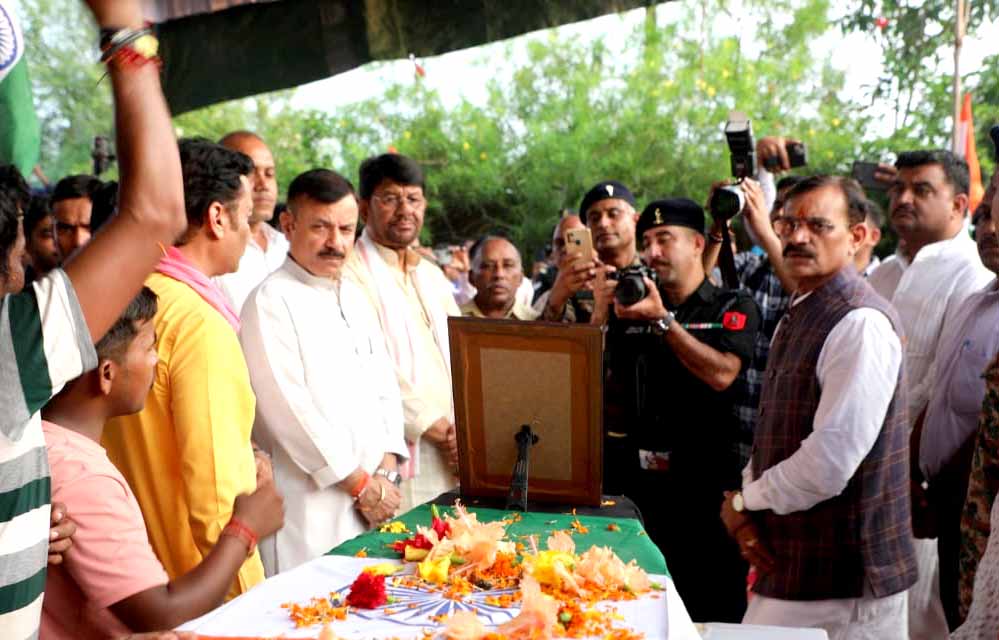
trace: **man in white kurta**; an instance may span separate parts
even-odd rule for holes
[[[346,266],[345,277],[360,285],[378,316],[388,351],[393,360],[402,396],[406,439],[413,461],[403,469],[402,506],[404,510],[432,499],[456,486],[457,457],[447,322],[448,316],[460,315],[449,283],[439,268],[413,251],[412,246],[422,227],[426,207],[422,171],[413,160],[397,154],[387,154],[365,160],[360,169],[360,212],[366,226]]]
[[[237,314],[241,312],[242,307],[250,293],[271,273],[282,265],[288,253],[289,243],[282,233],[267,223],[273,217],[278,193],[275,161],[268,147],[260,137],[248,131],[237,131],[226,135],[220,141],[221,145],[248,155],[254,163],[254,172],[251,177],[253,188],[253,211],[249,222],[251,230],[250,239],[236,271],[214,278],[215,282],[223,292]]]
[[[884,262],[869,278],[870,285],[897,309],[906,336],[905,360],[910,420],[915,421],[926,406],[932,389],[931,365],[939,347],[942,330],[971,295],[985,287],[994,276],[982,263],[975,244],[965,228],[968,207],[969,175],[967,164],[948,152],[917,151],[900,154],[896,164],[898,174],[889,188],[891,221],[912,260],[901,254],[894,260]],[[911,640],[929,640],[946,636],[948,631],[940,596],[939,571],[936,540],[918,539],[916,545],[919,562],[919,580],[909,593],[909,625]]]
[[[397,461],[406,458],[400,393],[375,313],[356,284],[339,279],[339,271],[352,248],[358,208],[348,182],[330,171],[314,170],[295,179],[289,189],[291,251],[287,261],[251,294],[243,309],[241,339],[258,403],[254,439],[272,455],[274,479],[286,500],[285,527],[271,539],[260,542],[261,553],[268,576],[284,571],[314,558],[393,515],[400,502],[395,480]]]

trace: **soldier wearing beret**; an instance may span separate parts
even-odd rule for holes
[[[739,460],[733,446],[738,436],[738,423],[732,412],[731,384],[751,358],[760,321],[757,306],[748,294],[715,287],[706,277],[701,259],[705,247],[704,213],[699,205],[684,198],[652,201],[643,211],[635,228],[644,261],[654,273],[628,275],[607,265],[599,268],[595,279],[592,323],[607,325],[605,363],[605,492],[621,492],[635,500],[642,512],[648,534],[663,551],[678,590],[694,620],[739,622],[746,607],[745,580],[748,568],[717,514],[725,491],[740,486]],[[638,276],[648,292],[642,299],[625,307],[623,290],[633,287]]]
[[[599,265],[609,265],[619,269],[640,264],[635,241],[635,227],[638,217],[635,198],[627,187],[619,182],[610,180],[598,183],[585,194],[580,204],[579,215],[581,222],[590,229],[596,256],[579,256],[569,253],[558,266],[558,274],[543,306],[542,320],[557,322],[589,322],[593,309],[592,285]]]

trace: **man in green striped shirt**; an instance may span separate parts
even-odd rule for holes
[[[93,343],[100,339],[135,295],[162,255],[161,246],[170,246],[186,226],[179,154],[155,64],[109,64],[109,72],[115,101],[121,189],[118,214],[79,254],[23,291],[23,202],[18,188],[0,187],[0,438],[0,627],[4,640],[37,638],[49,549],[50,509],[49,471],[38,410],[67,382],[97,364]],[[138,0],[87,0],[101,29],[142,29],[142,15]],[[0,167],[0,174],[16,176],[15,170]]]

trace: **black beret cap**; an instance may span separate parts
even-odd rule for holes
[[[584,195],[579,208],[579,215],[585,225],[587,213],[590,207],[598,202],[607,199],[619,199],[628,202],[632,207],[636,207],[636,201],[633,195],[627,187],[618,181],[609,180],[611,181],[603,181],[594,186]]]
[[[692,200],[685,198],[668,198],[654,201],[648,204],[641,214],[636,227],[636,235],[641,238],[645,231],[655,227],[668,225],[688,227],[702,234],[704,233],[705,218],[703,208]]]

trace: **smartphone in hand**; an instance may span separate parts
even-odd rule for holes
[[[593,248],[591,230],[587,227],[569,229],[565,233],[565,239],[567,255],[573,256],[577,259],[591,259],[593,255]]]
[[[877,191],[885,191],[887,186],[884,182],[876,178],[876,173],[879,167],[879,163],[873,162],[855,161],[853,164],[851,175],[856,180],[866,189]]]

